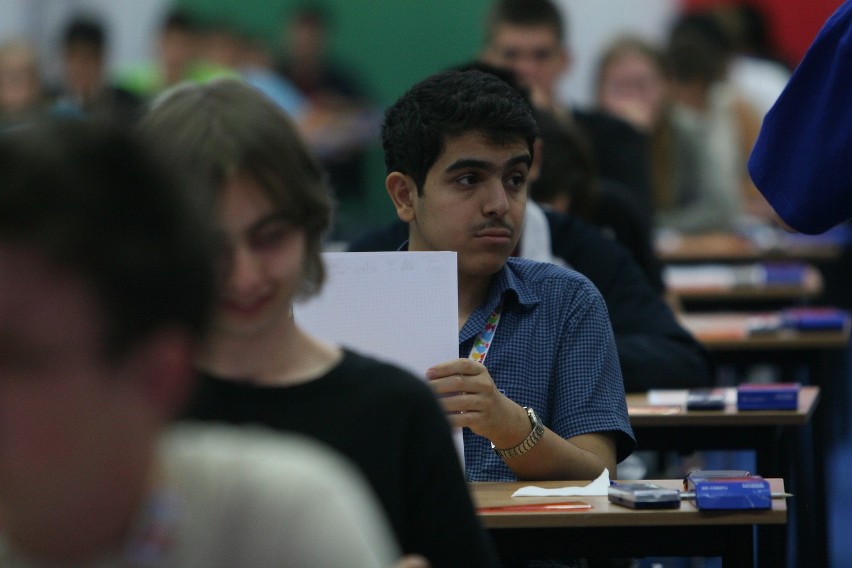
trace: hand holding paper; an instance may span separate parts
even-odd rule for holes
[[[426,377],[453,426],[469,428],[478,435],[486,437],[500,447],[510,447],[516,444],[518,432],[528,432],[530,424],[526,411],[499,391],[487,369],[484,365],[468,358],[458,358],[430,367],[426,373]]]

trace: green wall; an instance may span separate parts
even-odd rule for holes
[[[489,0],[321,0],[333,16],[332,52],[337,59],[351,66],[364,76],[366,82],[380,104],[389,104],[414,82],[436,71],[475,58],[484,34],[482,23]],[[201,15],[234,23],[273,42],[278,39],[281,22],[291,8],[303,0],[177,0],[177,4],[188,8]]]
[[[401,0],[386,2],[375,2],[338,0],[338,38],[337,51],[366,74],[380,101],[384,103],[391,103],[410,85],[432,73],[476,57],[482,38],[482,15],[487,4],[486,0]]]
[[[482,43],[484,15],[491,0],[322,0],[321,4],[329,10],[333,19],[331,51],[337,61],[352,68],[363,80],[375,103],[381,107],[389,105],[415,82],[437,71],[474,59]],[[207,18],[229,22],[265,39],[276,47],[280,42],[281,24],[291,8],[304,0],[177,0],[177,4]],[[369,151],[368,162],[369,194],[364,202],[340,202],[337,237],[347,238],[361,233],[364,229],[379,225],[395,216],[384,188],[384,168],[379,144]]]

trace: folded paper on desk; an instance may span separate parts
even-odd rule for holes
[[[554,496],[607,496],[610,484],[609,471],[605,468],[599,477],[587,485],[583,486],[569,486],[558,488],[546,488],[535,486],[524,486],[513,493],[511,497],[531,497]]]

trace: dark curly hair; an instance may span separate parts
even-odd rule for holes
[[[417,187],[418,193],[422,193],[428,171],[442,153],[447,139],[457,137],[469,132],[477,132],[500,144],[519,139],[525,140],[532,156],[534,142],[538,134],[538,129],[529,103],[519,91],[494,74],[473,69],[446,71],[433,75],[412,87],[386,111],[382,129],[382,140],[387,173],[396,171],[411,176]]]

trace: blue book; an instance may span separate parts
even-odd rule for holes
[[[826,307],[795,307],[782,310],[781,314],[782,326],[786,328],[802,331],[816,331],[843,330],[849,324],[850,316],[848,311],[836,308]]]
[[[800,383],[774,383],[766,384],[744,383],[737,386],[737,410],[798,410],[798,395],[801,387]]]
[[[799,262],[765,263],[762,265],[764,276],[764,284],[771,285],[804,285],[807,274],[807,265]]]
[[[772,505],[772,497],[769,482],[761,476],[747,474],[733,477],[712,476],[702,477],[700,472],[691,472],[686,479],[686,489],[694,494],[694,501],[697,508],[701,510],[733,510],[756,509],[770,509]]]

